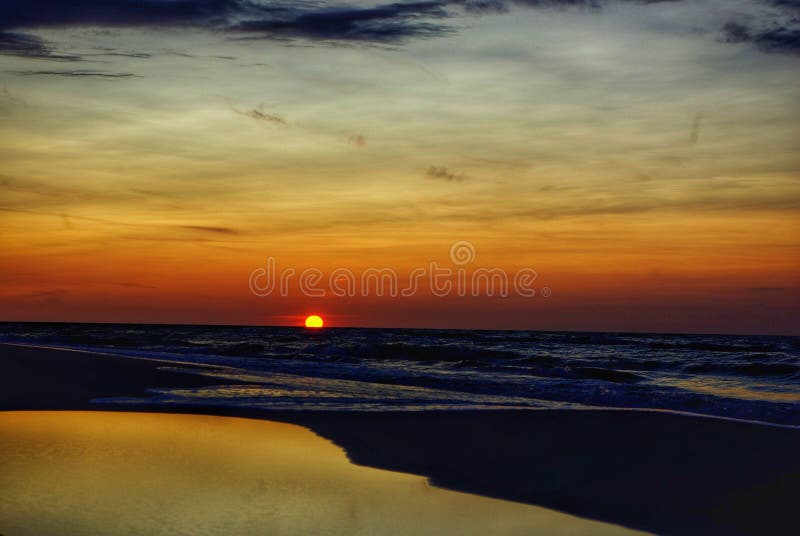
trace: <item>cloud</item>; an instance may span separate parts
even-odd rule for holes
[[[268,113],[263,110],[263,105],[260,105],[258,109],[241,110],[230,104],[231,109],[236,113],[260,121],[288,126],[287,121],[282,117],[276,114]]]
[[[441,24],[431,21],[449,17],[450,13],[446,9],[448,1],[433,1],[385,4],[372,7],[357,7],[323,8],[311,11],[287,9],[264,18],[247,20],[231,26],[230,30],[258,34],[263,38],[300,38],[316,40],[353,41],[380,43],[398,42],[411,38],[424,38],[440,36],[449,33],[451,29]]]
[[[194,54],[181,50],[168,49],[160,51],[162,54],[195,59],[200,58],[207,58],[221,60],[232,61],[238,59],[237,57],[233,56],[209,55],[211,56],[200,55]]]
[[[78,26],[117,27],[158,26],[164,27],[177,26],[211,25],[216,21],[223,21],[236,13],[246,13],[248,9],[259,10],[259,5],[246,0],[73,0],[66,2],[55,0],[4,0],[2,27],[7,28],[44,28]]]
[[[366,138],[362,135],[357,134],[349,136],[348,140],[351,144],[357,147],[362,148],[366,146]]]
[[[69,55],[56,53],[53,48],[38,37],[22,33],[3,31],[2,22],[0,22],[0,55],[7,55],[38,59],[43,59],[63,61],[81,61],[80,56]]]
[[[723,41],[730,43],[752,43],[761,51],[769,53],[783,53],[800,55],[800,26],[792,28],[784,25],[773,26],[762,30],[757,30],[736,22],[729,22],[722,27]],[[794,20],[795,24],[800,23],[800,20]]]
[[[241,234],[237,230],[232,228],[226,227],[213,226],[193,225],[183,225],[182,228],[189,230],[211,233],[220,234],[232,235],[236,235]]]
[[[93,27],[157,27],[164,28],[181,27],[219,31],[244,39],[294,40],[299,39],[321,42],[399,43],[412,38],[431,38],[450,34],[456,29],[442,22],[463,13],[486,14],[508,11],[510,5],[538,8],[570,7],[595,8],[607,2],[595,0],[432,0],[387,3],[369,6],[361,5],[331,5],[324,2],[262,3],[251,0],[143,0],[136,2],[129,0],[76,0],[66,3],[49,0],[6,0],[0,31],[40,28]],[[16,44],[10,43],[5,47],[9,52],[34,57],[53,57],[53,52],[37,37],[10,33],[22,42]],[[630,2],[647,3],[673,0],[626,0]]]
[[[320,44],[352,43],[361,44],[398,44],[413,39],[424,39],[449,35],[457,31],[458,27],[449,23],[464,15],[485,16],[509,11],[512,7],[534,9],[573,9],[579,11],[595,11],[609,4],[634,4],[645,5],[670,2],[679,3],[686,0],[426,0],[365,5],[361,3],[333,5],[323,1],[264,3],[254,0],[75,0],[68,2],[49,0],[4,0],[3,13],[0,23],[0,54],[42,59],[80,61],[82,56],[59,53],[37,36],[18,32],[39,29],[86,27],[103,28],[186,28],[219,32],[235,39],[247,40],[310,41]],[[798,2],[793,0],[751,0],[766,7],[765,13],[757,17],[758,29],[748,28],[737,22],[730,22],[722,28],[724,42],[752,42],[760,51],[796,53],[800,47]],[[146,56],[111,52],[115,55]],[[768,27],[763,27],[766,20],[772,21]]]
[[[125,52],[115,51],[111,49],[106,49],[106,51],[102,52],[88,54],[84,54],[83,57],[122,57],[140,59],[149,59],[153,57],[153,55],[149,53],[139,52]]]
[[[700,128],[703,117],[701,113],[698,113],[694,116],[691,127],[689,140],[690,144],[695,145],[697,144],[699,140]]]
[[[64,289],[50,289],[44,290],[36,291],[22,295],[22,299],[30,300],[42,304],[55,304],[62,303],[65,299],[70,297],[72,293],[68,290]]]
[[[27,71],[10,71],[14,74],[24,76],[58,76],[67,77],[117,79],[135,77],[139,76],[132,73],[117,73],[97,71],[79,70],[29,70]]]
[[[37,28],[94,27],[159,27],[163,28],[176,27],[199,28],[241,35],[251,38],[278,39],[306,39],[328,41],[355,41],[381,43],[401,41],[413,37],[431,37],[447,33],[449,29],[431,20],[449,17],[447,7],[452,4],[451,0],[388,3],[375,6],[350,6],[330,7],[318,2],[274,4],[264,4],[250,0],[143,0],[136,2],[128,0],[76,0],[66,3],[49,0],[5,0],[0,31]],[[4,48],[35,57],[47,57],[50,50],[37,38],[20,34],[10,34],[23,42],[15,45],[10,43]]]
[[[426,177],[435,180],[442,180],[450,182],[462,182],[466,177],[461,173],[451,171],[445,167],[431,166],[426,170]]]
[[[115,283],[112,283],[112,285],[126,288],[147,289],[158,289],[159,287],[153,285],[141,284],[133,282],[119,282]]]
[[[19,207],[0,206],[0,212],[16,213],[21,214],[26,214],[38,216],[46,216],[60,219],[62,226],[68,229],[73,228],[72,220],[83,221],[93,223],[130,228],[134,228],[141,227],[143,224],[125,222],[71,214],[49,210],[32,209]]]

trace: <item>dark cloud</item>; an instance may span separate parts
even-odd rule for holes
[[[99,27],[188,27],[221,31],[247,39],[309,40],[331,42],[396,43],[412,38],[429,38],[451,33],[454,29],[441,22],[459,13],[486,14],[507,11],[510,5],[538,8],[574,7],[579,8],[596,8],[607,2],[603,0],[435,0],[386,3],[372,6],[344,5],[333,7],[321,1],[273,3],[268,4],[247,0],[77,0],[67,2],[56,0],[4,0],[0,32],[36,28]],[[13,33],[22,43],[15,45],[9,44],[7,48],[34,57],[53,57],[53,52],[36,37]],[[647,3],[672,0],[626,0]]]
[[[224,56],[214,55],[208,56],[202,55],[192,54],[188,52],[180,50],[164,50],[159,53],[166,55],[171,55],[181,57],[196,59],[208,58],[213,59],[231,61],[238,59],[237,57],[233,56]]]
[[[78,70],[30,70],[26,71],[11,71],[15,74],[25,76],[59,76],[66,77],[116,79],[136,77],[138,76],[132,73],[115,73],[98,71]]]
[[[748,28],[742,24],[730,22],[726,24],[722,27],[723,37],[726,42],[735,43],[743,42],[751,40],[752,37]]]
[[[453,4],[460,5],[467,13],[482,14],[507,13],[511,6],[545,9],[565,9],[598,10],[611,3],[650,4],[673,2],[679,2],[684,0],[453,0]]]
[[[276,114],[270,113],[263,110],[263,104],[256,109],[245,110],[241,110],[232,105],[231,104],[231,109],[236,113],[256,120],[271,123],[288,126],[288,122],[282,117]]]
[[[763,52],[772,53],[784,53],[800,55],[800,25],[796,27],[791,27],[780,25],[761,30],[757,30],[736,22],[729,22],[722,27],[723,41],[731,43],[752,43]],[[795,21],[795,23],[800,24],[800,19]]]
[[[506,13],[509,9],[509,1],[503,0],[466,0],[461,3],[462,8],[468,13],[480,15]]]
[[[210,233],[230,235],[237,235],[240,233],[236,229],[225,227],[212,226],[194,225],[183,225],[182,228],[189,230],[205,232]]]
[[[768,3],[774,6],[785,9],[789,11],[800,13],[800,0],[768,0]]]
[[[434,37],[447,33],[451,30],[443,25],[433,22],[429,19],[442,19],[449,16],[446,1],[430,1],[426,2],[395,3],[369,7],[346,7],[330,9],[325,8],[309,11],[301,10],[297,11],[287,10],[282,13],[258,20],[247,20],[231,26],[230,30],[259,34],[266,38],[303,38],[317,40],[377,42],[397,42],[413,37],[417,38]]]
[[[237,14],[245,14],[249,9],[262,11],[270,9],[246,0],[71,0],[67,2],[60,0],[3,0],[1,26],[5,29],[89,26],[98,27],[175,26],[190,26],[223,24],[230,17]]]
[[[449,0],[389,3],[376,6],[355,6],[327,7],[320,2],[296,2],[281,4],[264,4],[251,0],[76,0],[68,2],[56,0],[4,0],[0,22],[0,31],[6,34],[5,47],[0,40],[0,49],[7,53],[37,57],[53,57],[52,50],[38,38],[9,31],[38,28],[95,27],[186,27],[221,31],[247,38],[372,42],[377,43],[398,42],[413,37],[431,37],[447,33],[449,29],[433,20],[446,18],[449,14],[446,8],[454,3]]]
[[[159,287],[151,285],[141,284],[133,282],[119,282],[117,283],[111,283],[115,286],[123,287],[127,288],[146,289],[158,289]]]
[[[461,5],[466,12],[477,14],[491,14],[508,12],[512,5],[533,8],[552,8],[559,9],[570,8],[597,9],[601,8],[603,4],[607,4],[609,0],[464,0],[459,2],[453,2]],[[638,0],[630,0],[629,1],[635,2]]]
[[[513,6],[537,9],[573,9],[591,12],[611,3],[650,4],[685,0],[427,0],[387,3],[369,6],[341,4],[335,7],[320,0],[263,3],[257,0],[71,0],[4,0],[0,12],[0,54],[23,56],[32,58],[80,61],[83,57],[55,52],[53,47],[36,36],[25,33],[34,29],[87,27],[98,28],[189,28],[216,31],[237,39],[302,40],[326,43],[396,44],[412,39],[430,38],[450,34],[457,29],[446,22],[459,14],[484,15],[506,12]],[[755,31],[736,23],[727,24],[723,30],[725,42],[752,42],[763,52],[797,52],[800,41],[797,16],[800,11],[800,3],[793,0],[755,0],[787,16],[784,22],[768,29]],[[147,56],[110,51],[110,55]]]
[[[430,166],[426,172],[426,177],[435,180],[444,180],[450,182],[462,182],[466,177],[461,173],[452,171],[444,167],[434,166]]]
[[[78,56],[56,53],[53,48],[38,37],[22,33],[3,31],[3,24],[0,20],[0,55],[10,55],[38,59],[44,59],[64,61],[79,61],[82,59]]]
[[[139,59],[149,59],[153,57],[153,55],[148,53],[136,52],[122,52],[109,50],[109,51],[88,54],[84,54],[83,57],[123,57]]]

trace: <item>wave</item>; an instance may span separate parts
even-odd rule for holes
[[[645,377],[629,372],[617,370],[591,367],[582,367],[573,370],[574,377],[599,380],[611,382],[637,382],[645,380]]]
[[[684,371],[694,373],[710,373],[733,374],[752,376],[797,376],[800,372],[800,366],[778,363],[761,363],[729,364],[702,363],[702,364],[688,365],[684,367]]]
[[[424,345],[401,342],[390,342],[385,343],[350,345],[329,345],[319,350],[325,355],[333,357],[345,355],[352,358],[379,359],[396,359],[416,361],[477,362],[481,360],[512,359],[523,357],[521,353],[509,350],[449,345]]]
[[[225,369],[232,380],[261,384],[258,397],[235,391],[225,403],[302,408],[309,401],[308,386],[313,384],[326,393],[323,404],[330,409],[351,407],[369,393],[370,408],[399,407],[421,409],[437,407],[561,407],[584,406],[656,408],[787,424],[800,424],[800,338],[788,337],[719,336],[644,334],[376,329],[327,329],[313,333],[302,329],[246,326],[179,326],[0,323],[0,341],[72,347],[134,356],[163,358],[178,362],[211,364]],[[187,403],[199,400],[200,392],[186,393]],[[223,394],[216,392],[212,398],[219,401]]]
[[[719,352],[777,352],[781,349],[775,345],[768,344],[764,345],[752,345],[724,344],[704,342],[692,342],[688,343],[682,342],[651,342],[648,347],[655,349],[684,350],[693,350]]]

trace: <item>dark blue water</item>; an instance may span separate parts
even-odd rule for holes
[[[779,424],[800,425],[800,337],[541,332],[331,328],[316,332],[297,328],[257,327],[0,323],[0,341],[80,348],[133,356],[162,358],[177,362],[219,365],[212,375],[230,379],[230,385],[204,388],[151,390],[149,401],[166,405],[206,404],[276,409],[385,410],[614,407],[663,409]],[[139,403],[144,399],[114,399]]]

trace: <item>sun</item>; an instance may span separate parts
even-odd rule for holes
[[[322,328],[324,324],[323,320],[320,316],[316,315],[308,315],[305,320],[305,328],[313,328],[315,329]]]

